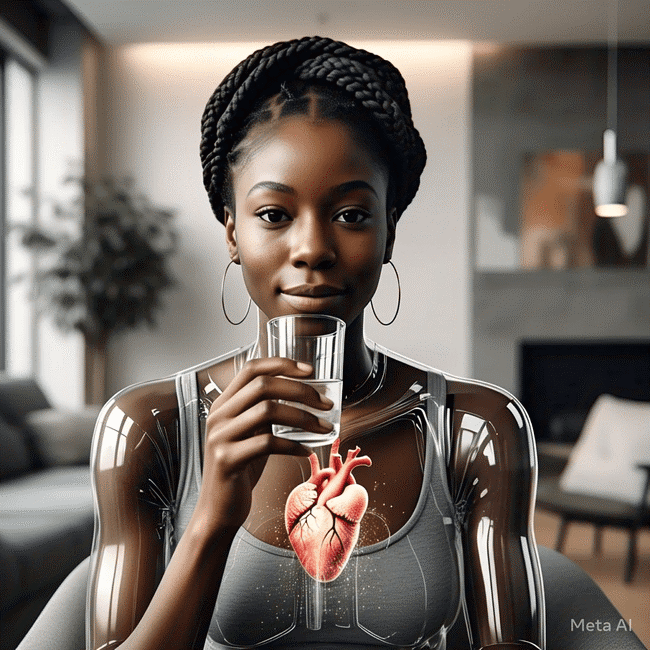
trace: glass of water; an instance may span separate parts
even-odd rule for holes
[[[329,411],[317,410],[300,403],[285,402],[309,412],[331,423],[334,427],[331,433],[325,434],[310,432],[284,425],[273,425],[274,435],[295,441],[309,447],[315,447],[330,444],[339,436],[341,411],[345,322],[335,317],[316,314],[300,314],[277,317],[267,322],[268,356],[284,357],[310,364],[313,369],[312,376],[298,381],[312,385],[318,392],[333,401],[334,405]]]

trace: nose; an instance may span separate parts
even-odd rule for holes
[[[333,236],[329,228],[329,224],[315,216],[305,216],[300,222],[299,228],[293,228],[291,247],[291,263],[297,267],[305,266],[314,270],[320,270],[329,268],[335,264],[337,258]]]

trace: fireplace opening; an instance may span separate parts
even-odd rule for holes
[[[573,443],[579,436],[589,410],[598,396],[604,393],[622,398],[641,401],[650,401],[650,340],[630,341],[521,341],[519,347],[519,362],[520,398],[530,417],[537,440],[558,443]]]

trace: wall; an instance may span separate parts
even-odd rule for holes
[[[518,393],[518,347],[520,340],[643,339],[650,338],[650,268],[626,269],[599,267],[550,271],[521,271],[517,252],[519,236],[519,180],[524,153],[557,150],[602,151],[602,133],[606,126],[606,53],[604,48],[502,48],[476,54],[473,84],[474,189],[477,215],[486,201],[492,204],[492,213],[500,213],[498,226],[499,237],[478,248],[478,267],[474,275],[473,341],[474,373],[477,378],[497,383],[514,392]],[[650,154],[650,93],[648,48],[627,48],[619,51],[619,148],[623,151]]]
[[[108,57],[106,93],[108,169],[117,174],[132,173],[140,187],[155,203],[177,209],[182,241],[172,265],[180,281],[179,289],[166,297],[166,308],[155,331],[139,330],[118,336],[110,343],[108,388],[111,393],[131,383],[163,376],[248,342],[255,333],[252,317],[237,329],[227,323],[220,310],[220,282],[227,260],[222,227],[211,214],[203,186],[198,152],[200,116],[210,93],[228,71],[255,48],[255,44],[151,44],[114,48]],[[380,42],[363,45],[392,60],[404,74],[413,103],[414,119],[428,147],[429,161],[418,196],[399,224],[394,260],[401,277],[403,296],[399,318],[389,329],[377,325],[372,314],[366,319],[368,336],[401,353],[459,375],[470,373],[470,294],[469,225],[471,48],[467,42]],[[377,309],[384,320],[394,309],[395,288],[388,268],[388,277],[379,284]],[[230,307],[234,315],[244,313],[245,301]]]

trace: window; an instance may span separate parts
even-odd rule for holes
[[[35,124],[36,79],[34,73],[24,65],[12,57],[5,57],[2,71],[3,121],[4,134],[2,152],[3,159],[4,219],[3,291],[2,304],[3,322],[2,327],[3,339],[1,367],[14,375],[32,375],[34,368],[34,316],[29,294],[30,284],[29,279],[34,270],[34,258],[20,244],[20,231],[12,225],[31,223],[35,218],[36,205],[35,188],[36,181]],[[24,280],[16,281],[20,276]]]

